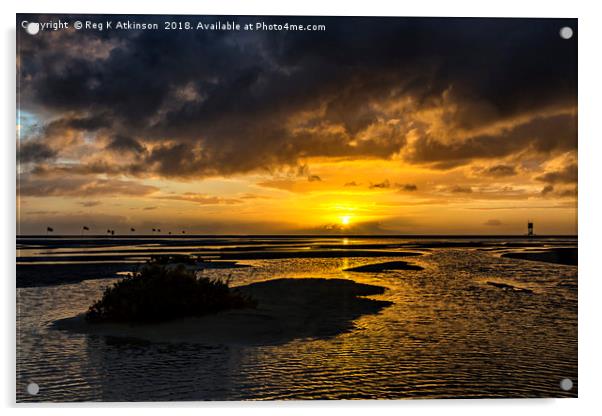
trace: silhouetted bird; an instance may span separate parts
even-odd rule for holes
[[[114,235],[115,234],[115,230],[111,230],[111,235]]]
[[[161,232],[161,229],[157,229],[157,232]]]
[[[154,232],[157,230],[154,228],[151,230]]]
[[[135,232],[136,231],[135,228],[131,228],[131,230],[130,228],[131,232]]]
[[[89,227],[85,226],[82,227],[84,231],[89,231]]]
[[[185,230],[182,230],[182,234],[185,234]]]
[[[47,234],[48,232],[52,232],[55,230],[51,227],[47,227]]]

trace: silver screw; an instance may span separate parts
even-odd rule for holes
[[[567,40],[573,37],[573,32],[572,28],[567,26],[568,27],[562,27],[559,32],[561,38]]]
[[[560,388],[565,391],[569,391],[572,390],[573,386],[573,384],[572,380],[568,378],[565,378],[560,381]]]
[[[28,394],[33,395],[37,395],[39,392],[39,386],[38,384],[34,382],[30,382],[27,386],[27,388],[26,389]]]

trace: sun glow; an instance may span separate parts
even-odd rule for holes
[[[349,225],[351,218],[351,216],[347,215],[343,216],[341,216],[340,219],[342,225]]]

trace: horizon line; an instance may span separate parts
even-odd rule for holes
[[[380,238],[384,237],[393,238],[539,238],[578,238],[578,234],[537,234],[530,236],[526,234],[170,234],[121,234],[117,235],[95,234],[57,234],[53,235],[39,234],[17,234],[15,238],[42,238],[46,239],[67,238],[95,238],[112,239],[135,238],[188,238],[192,237],[213,238],[237,238],[252,237],[277,238],[281,237],[306,238],[310,237],[331,238]]]

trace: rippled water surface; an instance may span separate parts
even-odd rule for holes
[[[216,346],[189,344],[154,344],[138,341],[68,333],[49,328],[53,321],[83,312],[115,279],[97,279],[62,285],[21,287],[17,291],[17,400],[22,401],[100,401],[294,399],[381,399],[469,397],[576,397],[577,390],[577,267],[500,257],[500,250],[463,247],[414,249],[423,255],[403,259],[425,268],[421,271],[398,271],[374,273],[343,272],[348,267],[400,259],[389,257],[255,259],[238,261],[253,267],[207,270],[210,275],[230,275],[234,285],[283,277],[310,277],[345,278],[386,287],[386,293],[373,298],[392,301],[393,305],[374,315],[365,315],[355,321],[355,330],[325,339],[297,339],[284,345],[266,346]],[[559,384],[562,378],[571,378],[575,384],[571,392],[561,391]],[[25,392],[29,381],[40,385],[39,395],[31,396]],[[27,256],[46,255],[47,249],[25,248]],[[502,283],[532,292],[503,289],[487,282]],[[295,241],[302,247],[307,241]],[[355,242],[346,240],[352,249]]]

